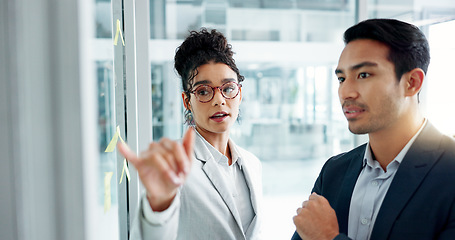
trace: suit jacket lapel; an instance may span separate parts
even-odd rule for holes
[[[444,150],[438,148],[441,140],[441,135],[428,121],[426,126],[422,131],[413,144],[404,158],[389,188],[378,213],[372,233],[371,239],[386,239],[396,219],[415,191],[416,191],[428,172],[437,161]]]
[[[228,179],[227,179],[222,175],[218,169],[217,163],[212,159],[211,161],[208,161],[204,164],[203,169],[207,176],[213,184],[215,188],[218,192],[229,209],[231,213],[236,221],[241,230],[242,229],[241,224],[240,217],[238,211],[236,210],[235,203],[229,191],[229,187],[227,184]]]
[[[254,166],[251,166],[250,162],[245,159],[242,154],[243,161],[243,165],[242,169],[249,189],[250,191],[250,196],[251,202],[255,216],[249,226],[246,230],[246,235],[247,237],[252,234],[252,231],[255,231],[255,228],[251,226],[255,226],[257,221],[258,221],[259,206],[258,205],[261,200],[259,199],[262,194],[262,186],[261,182],[257,182],[254,180],[260,179],[259,176],[255,176],[255,171],[252,171],[252,170]]]
[[[195,158],[200,161],[204,162],[202,169],[205,173],[223,200],[230,211],[240,229],[242,229],[240,218],[239,214],[235,207],[235,203],[229,191],[228,180],[220,171],[217,165],[218,164],[213,158],[206,146],[204,141],[201,136],[197,136],[195,140]]]
[[[246,181],[248,187],[250,191],[250,197],[253,209],[256,215],[257,215],[259,206],[258,207],[258,202],[261,200],[257,198],[261,196],[262,196],[262,186],[261,182],[256,181],[259,179],[260,181],[260,176],[256,176],[257,171],[254,171],[255,166],[252,166],[251,162],[246,159],[244,154],[240,149],[236,148],[236,152],[240,153],[240,157],[242,158],[242,170],[244,174]]]
[[[257,197],[258,195],[257,191],[260,190],[258,184],[253,181],[254,177],[251,176],[252,173],[250,172],[251,170],[247,163],[246,164],[244,160],[244,165],[243,170],[247,184],[249,188],[250,192],[250,196],[253,209],[255,213],[256,214],[257,214],[258,208],[257,203],[258,205],[258,201]]]
[[[346,169],[346,174],[341,185],[340,193],[336,206],[332,206],[336,209],[340,232],[347,234],[348,228],[348,224],[350,204],[351,199],[354,188],[358,177],[362,168],[363,158],[365,150],[366,144],[359,147],[359,151],[350,156],[350,164],[347,170]]]

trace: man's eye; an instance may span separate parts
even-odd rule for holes
[[[339,84],[340,83],[341,83],[345,81],[345,78],[343,77],[338,77]]]
[[[368,73],[360,73],[359,76],[359,78],[366,78],[370,76],[370,74]]]

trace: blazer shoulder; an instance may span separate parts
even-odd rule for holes
[[[455,138],[450,137],[445,135],[443,135],[442,138],[442,148],[450,154],[450,156],[454,157],[455,155]]]
[[[316,185],[320,185],[319,188],[322,188],[322,185],[331,184],[337,185],[348,175],[352,175],[356,177],[361,169],[363,156],[365,152],[366,144],[362,144],[362,145],[355,148],[351,151],[339,154],[328,159],[322,168],[318,178],[315,184],[315,189],[318,189]]]
[[[362,159],[365,152],[366,147],[366,143],[365,143],[347,152],[341,153],[332,157],[328,159],[324,166],[325,168],[326,166],[333,167],[339,167],[343,165],[348,165],[353,161],[359,161],[359,159]]]
[[[256,165],[261,165],[260,161],[254,154],[243,148],[237,145],[235,145],[235,146],[238,151],[240,155],[244,160],[245,161],[249,161],[247,162],[252,163]]]

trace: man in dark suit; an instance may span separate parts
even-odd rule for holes
[[[455,141],[437,131],[420,113],[418,96],[423,84],[430,58],[428,43],[424,35],[417,27],[400,21],[388,19],[369,19],[350,28],[344,34],[345,46],[335,72],[339,81],[339,98],[351,132],[355,134],[368,134],[369,142],[350,151],[331,158],[327,161],[314,185],[313,192],[297,211],[294,221],[296,231],[292,239],[358,239],[455,239]],[[436,106],[442,110],[453,106]]]

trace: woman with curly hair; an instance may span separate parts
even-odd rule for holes
[[[236,145],[229,137],[229,130],[238,118],[240,105],[242,98],[241,83],[244,79],[236,66],[231,46],[219,31],[202,29],[201,31],[192,31],[175,53],[175,68],[182,79],[182,98],[185,109],[186,122],[191,125],[180,142],[173,141],[166,138],[150,144],[149,148],[137,156],[124,145],[119,144],[119,150],[136,168],[146,191],[141,200],[133,228],[131,239],[183,239],[187,240],[240,239],[260,239],[260,202],[262,197],[261,168],[260,161],[252,154]]]

